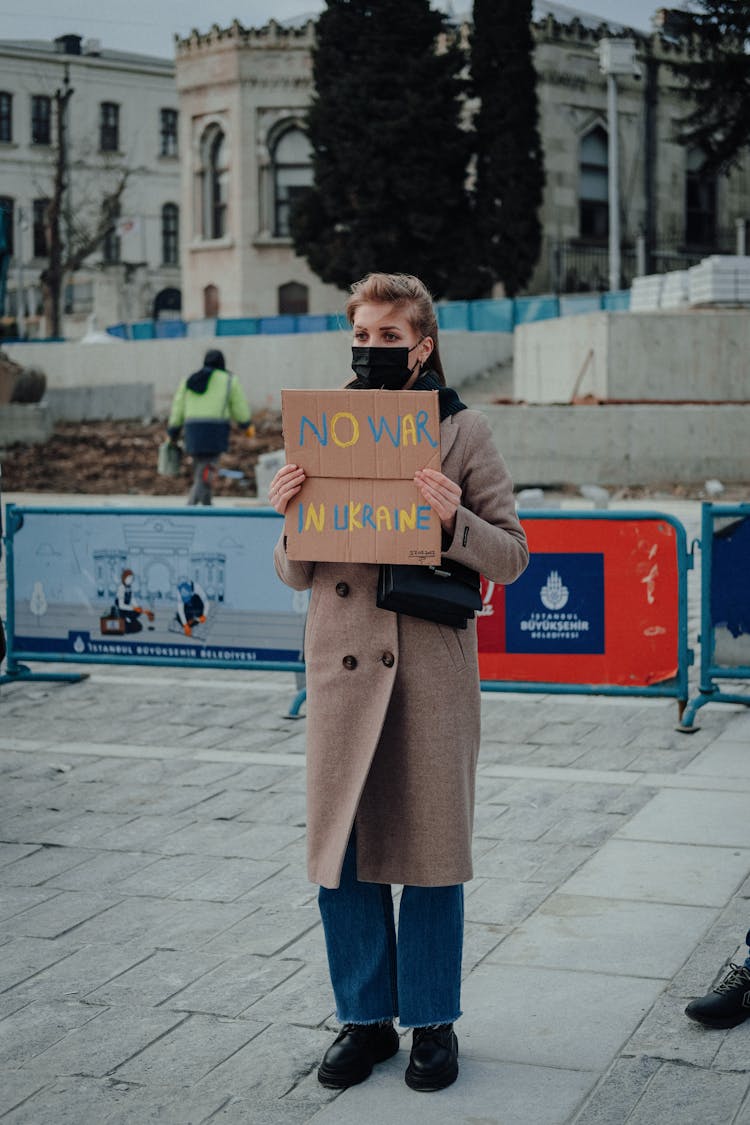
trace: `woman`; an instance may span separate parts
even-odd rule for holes
[[[453,1024],[460,1015],[460,980],[463,928],[463,883],[472,878],[471,847],[476,763],[480,738],[480,701],[475,620],[464,631],[376,607],[378,565],[293,562],[286,557],[283,535],[274,551],[277,574],[294,589],[311,588],[305,643],[308,702],[308,873],[320,885],[319,902],[338,1017],[344,1026],[322,1061],[317,1077],[325,1087],[344,1088],[367,1079],[374,1065],[396,1053],[399,1042],[392,1020],[414,1029],[406,1083],[413,1089],[430,1092],[450,1085],[458,1075],[458,1049]],[[354,285],[345,310],[353,331],[353,387],[439,390],[442,469],[417,471],[414,483],[441,520],[443,555],[504,584],[514,581],[529,560],[525,536],[516,516],[511,481],[483,416],[466,408],[446,385],[438,348],[437,322],[430,294],[416,277],[373,273]],[[281,514],[304,483],[304,470],[288,463],[273,477],[268,498]],[[396,939],[391,884],[403,885]]]

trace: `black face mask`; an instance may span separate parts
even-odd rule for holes
[[[352,369],[359,378],[369,388],[401,389],[413,373],[414,368],[409,369],[409,353],[421,343],[421,340],[410,349],[405,347],[382,347],[356,346],[352,347]]]

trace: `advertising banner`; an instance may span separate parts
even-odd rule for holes
[[[273,567],[273,548],[283,525],[275,513],[155,510],[18,509],[8,508],[9,532],[12,523],[12,649],[14,657],[64,660],[66,655],[82,660],[136,662],[140,660],[250,664],[260,661],[301,661],[308,592],[294,592],[279,581]]]
[[[307,477],[299,495],[288,506],[285,518],[288,557],[297,560],[408,563],[434,563],[440,560],[441,531],[439,519],[413,483],[414,471],[427,467],[440,470],[439,409],[437,391],[309,391],[281,390],[286,461],[304,468]]]
[[[523,520],[530,547],[530,563],[523,575],[507,589],[482,580],[484,606],[478,617],[480,675],[483,681],[506,681],[560,684],[647,686],[675,678],[679,663],[679,567],[676,528],[665,519],[559,518],[542,516]]]
[[[713,638],[712,665],[728,668],[750,668],[750,516],[713,518],[711,539],[703,545],[704,552],[710,549],[710,617]]]

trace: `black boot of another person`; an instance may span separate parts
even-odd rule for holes
[[[445,1088],[455,1082],[458,1075],[458,1044],[452,1023],[434,1026],[413,1028],[413,1041],[409,1064],[405,1073],[406,1084],[413,1090],[424,1092],[434,1092]]]
[[[318,1080],[325,1088],[342,1089],[361,1083],[370,1076],[374,1065],[391,1057],[399,1050],[399,1036],[391,1023],[363,1024],[346,1023],[327,1051],[318,1070]]]
[[[690,1002],[684,1010],[688,1017],[708,1027],[723,1029],[732,1028],[750,1018],[750,971],[747,967],[730,963],[729,972],[706,995]]]

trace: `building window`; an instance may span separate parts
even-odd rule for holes
[[[51,145],[51,97],[43,95],[32,95],[31,116],[31,144]]]
[[[311,149],[308,139],[300,128],[293,126],[280,135],[272,150],[272,186],[274,207],[273,216],[273,234],[277,237],[290,237],[290,215],[293,203],[313,182],[313,171],[311,163]]]
[[[0,196],[0,213],[4,221],[3,231],[5,244],[12,258],[14,251],[14,227],[15,223],[14,200],[10,197]],[[0,245],[2,245],[2,240],[0,240]]]
[[[706,155],[698,148],[692,147],[687,150],[685,243],[689,246],[708,248],[715,246],[717,225],[717,174],[707,173],[702,170]]]
[[[205,287],[203,292],[204,300],[204,318],[213,318],[218,316],[220,307],[218,286],[210,284]]]
[[[165,156],[177,156],[178,152],[178,134],[177,130],[178,120],[178,111],[170,108],[162,108],[160,111],[160,155]]]
[[[45,258],[48,254],[47,219],[48,199],[42,198],[33,200],[33,254],[35,258]]]
[[[289,282],[280,286],[278,290],[278,308],[279,314],[296,315],[303,315],[309,312],[309,290],[306,285],[296,282]]]
[[[118,204],[113,209],[111,216],[113,225],[105,236],[102,245],[102,259],[105,264],[118,264],[121,260],[121,238],[119,232],[119,227],[120,209]]]
[[[213,125],[205,131],[201,146],[202,168],[202,234],[204,239],[218,239],[225,236],[227,229],[227,209],[229,173],[227,149],[225,134],[219,126]]]
[[[608,177],[608,134],[602,126],[598,125],[593,128],[581,139],[579,157],[580,182],[579,199],[580,237],[599,240],[607,239],[609,230]]]
[[[12,94],[4,91],[0,91],[0,142],[8,143],[12,143]]]
[[[119,105],[109,102],[103,102],[100,106],[100,152],[117,152],[119,148]]]
[[[162,264],[167,265],[177,265],[179,260],[179,210],[177,205],[173,203],[167,203],[162,207],[161,216],[162,242]]]

